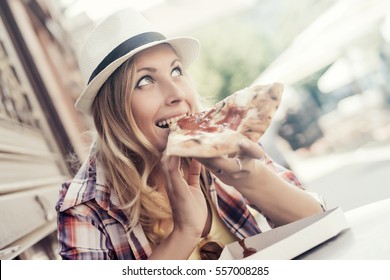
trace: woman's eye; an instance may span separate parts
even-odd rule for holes
[[[172,71],[172,76],[174,77],[183,75],[182,71],[180,67],[175,67]]]
[[[136,86],[137,88],[141,88],[142,87],[153,83],[153,79],[149,76],[145,76],[143,77],[137,82]]]

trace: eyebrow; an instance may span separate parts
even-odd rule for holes
[[[136,72],[146,71],[153,72],[153,73],[157,72],[157,69],[153,67],[144,67],[136,70],[138,71]],[[170,67],[172,67],[176,62],[180,62],[181,61],[177,58],[175,59],[171,62]]]

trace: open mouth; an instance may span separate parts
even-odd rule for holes
[[[186,113],[175,117],[164,120],[158,121],[156,124],[159,128],[166,129],[170,127],[170,125],[174,124],[175,123],[180,119],[187,116],[188,114]]]

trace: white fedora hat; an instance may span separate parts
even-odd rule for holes
[[[144,17],[138,11],[128,8],[119,11],[109,16],[100,23],[91,33],[84,44],[79,54],[79,64],[82,74],[87,82],[86,87],[76,102],[76,108],[87,115],[91,115],[91,106],[99,90],[104,83],[115,70],[128,59],[137,53],[150,47],[163,43],[168,43],[175,49],[184,67],[189,66],[198,56],[200,49],[200,45],[197,39],[189,37],[181,37],[167,38],[162,34]]]

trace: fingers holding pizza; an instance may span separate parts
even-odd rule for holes
[[[194,158],[202,164],[222,181],[228,185],[239,186],[251,179],[251,174],[256,174],[259,170],[259,165],[261,169],[266,166],[259,164],[259,159],[263,158],[264,152],[260,145],[248,139],[244,139],[239,142],[239,151],[234,155],[210,158],[202,157],[204,158]]]

